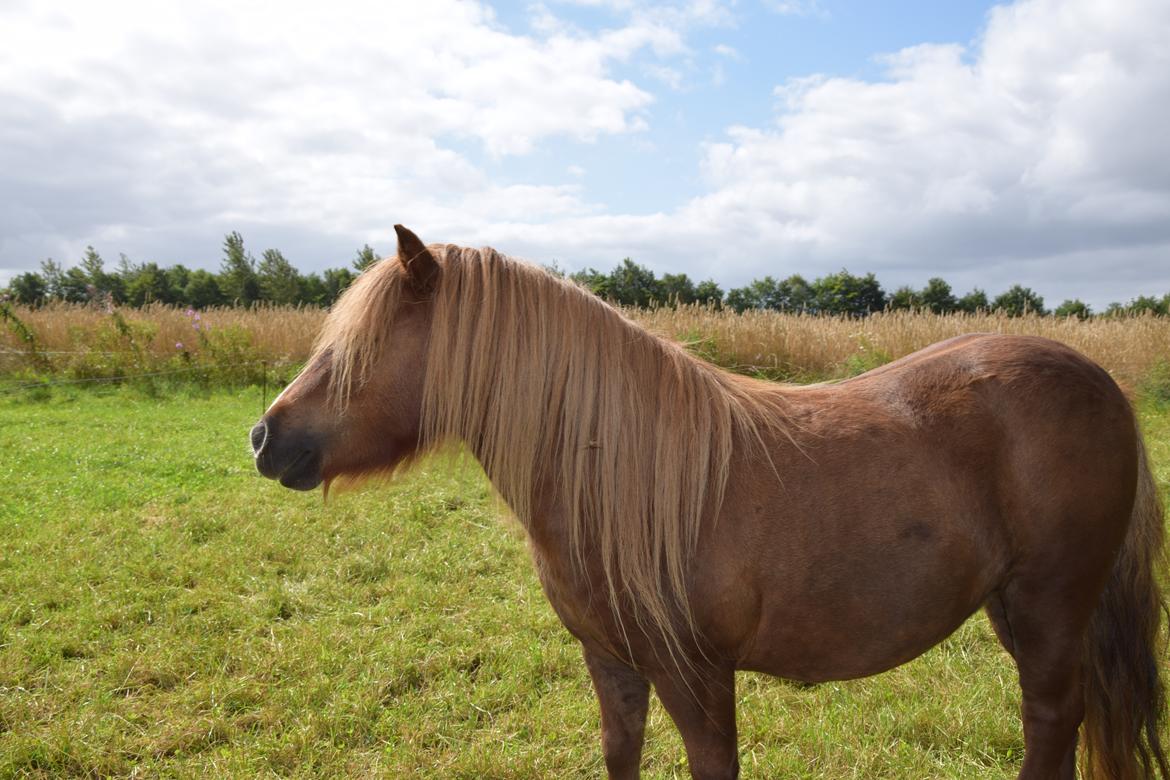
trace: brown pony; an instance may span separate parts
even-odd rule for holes
[[[544,589],[565,626],[581,641],[600,704],[603,752],[610,778],[637,777],[650,684],[682,734],[694,778],[737,776],[734,671],[745,668],[808,682],[874,675],[923,654],[983,606],[1019,671],[1026,753],[1019,777],[1069,780],[1076,775],[1078,730],[1083,721],[1083,775],[1098,780],[1170,778],[1159,734],[1165,705],[1159,671],[1162,602],[1156,581],[1164,543],[1161,508],[1130,404],[1105,371],[1065,346],[1038,338],[974,335],[948,340],[846,382],[800,388],[725,373],[640,328],[609,306],[566,281],[488,250],[424,244],[398,225],[398,256],[375,265],[348,290],[331,313],[310,362],[250,433],[259,472],[297,490],[399,468],[423,452],[454,440],[467,446],[527,531]]]

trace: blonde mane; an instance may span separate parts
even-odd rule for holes
[[[781,424],[780,396],[751,390],[750,381],[695,359],[679,345],[653,335],[574,284],[490,250],[431,245],[442,271],[434,295],[423,409],[423,443],[461,440],[469,445],[498,491],[526,527],[532,528],[538,490],[554,488],[568,524],[567,533],[574,565],[584,566],[587,550],[597,551],[612,607],[630,609],[641,630],[662,636],[672,656],[681,648],[679,628],[696,632],[687,594],[690,565],[704,522],[713,523],[723,500],[731,458],[737,447],[760,448],[762,427]],[[328,321],[316,349],[332,351],[331,394],[342,406],[369,373],[386,341],[402,278],[399,263],[387,260],[367,273],[345,294]]]

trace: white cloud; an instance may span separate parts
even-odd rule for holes
[[[64,120],[124,114],[148,117],[170,129],[213,129],[226,143],[271,140],[272,133],[299,138],[314,132],[367,131],[414,136],[458,133],[474,137],[498,154],[524,151],[543,137],[564,134],[580,137],[633,130],[652,97],[632,84],[607,77],[607,64],[645,46],[671,46],[670,33],[639,26],[584,39],[555,36],[542,40],[509,34],[495,25],[492,11],[476,3],[441,0],[425,4],[350,3],[344,15],[318,3],[284,4],[277,16],[258,4],[206,3],[177,12],[173,6],[128,3],[125,8],[78,3],[64,20],[47,11],[6,24],[5,57],[0,67],[6,91],[40,96],[46,86],[62,87],[53,97]]]
[[[731,46],[722,43],[715,45],[711,50],[722,57],[733,60],[738,61],[742,59],[742,57],[738,50]]]
[[[578,30],[558,17],[559,4],[534,10],[538,22],[527,35],[508,30],[483,3],[440,0],[426,5],[369,1],[341,13],[315,4],[282,4],[278,15],[253,4],[70,5],[6,4],[0,11],[0,267],[29,268],[47,254],[72,260],[88,242],[165,249],[159,261],[192,261],[179,250],[189,240],[218,253],[219,236],[234,227],[280,246],[297,262],[338,245],[385,244],[392,222],[411,224],[428,240],[492,245],[533,259],[609,268],[620,256],[737,285],[763,273],[819,275],[842,267],[875,272],[889,288],[940,274],[961,288],[1028,283],[1052,299],[1077,295],[1098,303],[1170,289],[1170,156],[1165,153],[1170,112],[1170,8],[1163,0],[1028,0],[996,8],[976,45],[920,45],[884,56],[879,82],[811,74],[777,86],[775,120],[760,127],[734,126],[698,150],[704,193],[671,211],[648,202],[642,214],[613,213],[587,196],[575,166],[547,151],[551,141],[619,137],[649,156],[666,147],[651,133],[654,79],[730,60],[747,46],[727,31],[724,43],[698,54],[687,44],[690,29],[732,24],[728,5],[702,0],[660,6],[627,0],[577,0],[606,6],[618,21],[609,30]],[[548,156],[539,179],[492,180],[509,159]],[[820,4],[780,4],[819,13]]]
[[[660,268],[684,267],[697,277],[715,273],[737,284],[762,273],[819,275],[841,267],[874,271],[890,287],[940,274],[957,284],[1001,289],[1014,282],[1030,284],[1053,298],[1080,296],[1096,303],[1170,290],[1170,155],[1166,154],[1165,130],[1170,122],[1170,5],[1156,0],[1103,4],[1087,0],[1031,0],[993,10],[983,39],[970,52],[957,45],[918,45],[882,58],[885,78],[875,82],[815,75],[789,81],[775,90],[781,106],[773,126],[731,127],[724,140],[706,145],[702,167],[709,191],[675,212],[621,221],[598,217],[577,224],[583,244],[598,234],[632,236]]]
[[[34,246],[60,252],[118,229],[122,236],[181,229],[184,223],[311,225],[322,233],[353,234],[404,212],[417,218],[452,207],[487,208],[485,197],[516,198],[531,218],[553,218],[572,210],[574,194],[552,187],[547,198],[532,198],[533,187],[494,187],[471,160],[476,149],[495,157],[523,155],[548,138],[591,139],[644,130],[651,94],[610,71],[642,50],[666,55],[683,47],[677,32],[653,21],[638,21],[597,34],[557,33],[537,38],[506,31],[489,8],[476,2],[348,3],[345,13],[318,3],[285,3],[278,10],[251,3],[4,5],[0,19],[0,261],[29,262],[18,254]]]
[[[829,18],[829,12],[823,8],[820,0],[765,0],[765,6],[778,14],[790,16],[815,16],[825,19]]]
[[[677,91],[683,88],[683,73],[677,69],[667,66],[655,64],[649,64],[644,67],[646,73],[672,90]]]

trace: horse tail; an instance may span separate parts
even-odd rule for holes
[[[1093,780],[1170,780],[1170,770],[1161,737],[1166,714],[1165,692],[1158,667],[1165,649],[1161,626],[1166,607],[1158,583],[1165,566],[1163,510],[1139,431],[1138,440],[1138,483],[1129,528],[1096,612],[1092,618],[1085,642],[1085,712],[1083,727],[1082,773]]]

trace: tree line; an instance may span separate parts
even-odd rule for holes
[[[685,274],[666,274],[659,278],[650,270],[627,258],[608,274],[591,268],[569,275],[603,298],[628,305],[645,306],[655,303],[670,305],[700,303],[729,308],[739,313],[752,309],[800,313],[863,316],[884,310],[921,310],[939,314],[1001,311],[1010,316],[1029,314],[1085,318],[1095,315],[1090,306],[1079,299],[1068,299],[1049,311],[1043,297],[1030,288],[1017,284],[993,298],[977,287],[963,296],[956,295],[950,284],[941,278],[931,278],[921,290],[905,285],[888,294],[871,272],[861,277],[844,270],[809,281],[797,274],[778,280],[771,276],[754,280],[746,286],[723,291],[713,279],[695,283]],[[1100,314],[1109,315],[1151,313],[1163,316],[1170,314],[1170,297],[1170,293],[1161,297],[1141,296],[1126,304],[1112,303]]]
[[[77,265],[67,269],[50,258],[41,263],[40,271],[18,274],[1,293],[14,302],[37,305],[56,300],[140,306],[153,302],[203,308],[214,306],[258,304],[330,306],[357,276],[380,258],[368,244],[358,250],[349,265],[302,275],[277,248],[264,250],[258,260],[246,249],[241,235],[234,231],[225,236],[219,273],[177,265],[163,267],[154,262],[135,263],[123,254],[115,269],[107,272],[102,256],[90,245]],[[886,310],[920,310],[943,314],[958,312],[1001,311],[1010,316],[1030,314],[1088,318],[1095,313],[1080,299],[1068,299],[1049,311],[1042,296],[1018,283],[994,298],[977,288],[959,297],[945,280],[932,277],[921,290],[904,285],[888,294],[871,272],[861,277],[844,270],[809,281],[797,273],[779,281],[770,275],[726,292],[712,279],[695,283],[686,273],[658,275],[627,257],[607,274],[591,267],[568,276],[608,301],[629,306],[674,305],[696,303],[729,308],[737,312],[760,310],[855,316]],[[1111,303],[1100,315],[1152,313],[1163,316],[1170,314],[1170,293],[1160,297],[1140,296],[1127,304]],[[549,270],[563,276],[555,265]]]
[[[181,264],[163,267],[154,262],[135,263],[122,254],[115,270],[107,271],[102,257],[92,246],[88,246],[78,265],[66,269],[51,258],[43,261],[39,272],[26,272],[11,279],[5,293],[14,302],[38,305],[54,300],[73,302],[105,302],[135,306],[156,303],[183,305],[201,309],[213,306],[257,304],[330,306],[359,273],[379,259],[372,247],[365,245],[356,254],[349,267],[330,268],[320,273],[301,274],[278,249],[266,249],[258,260],[246,249],[241,234],[233,231],[224,238],[222,263],[218,273],[200,269],[190,269]]]

